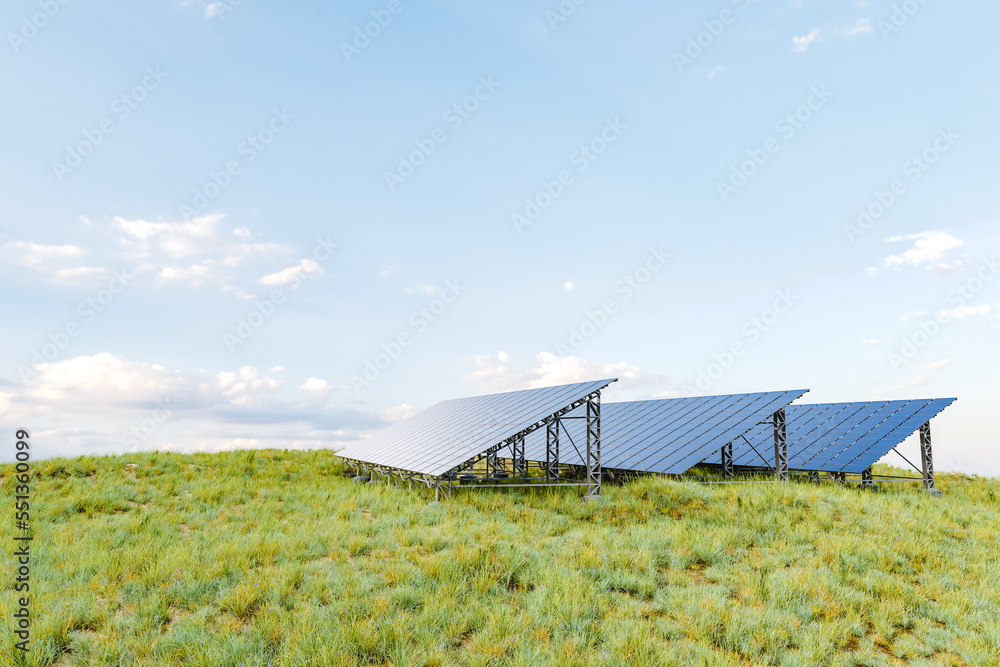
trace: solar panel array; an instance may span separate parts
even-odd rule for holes
[[[786,409],[789,469],[818,471],[860,473],[877,461],[953,402],[954,398],[936,399],[792,405]],[[768,451],[773,451],[773,431],[765,427],[756,427],[733,443],[734,464],[738,466],[769,466],[774,462],[765,460]],[[714,458],[705,462],[718,462]]]
[[[610,384],[614,379],[595,381],[443,401],[362,441],[336,452],[343,458],[437,477],[470,460],[494,446]]]
[[[601,412],[602,468],[680,474],[701,462],[724,446],[803,395],[808,390],[794,390],[746,394],[653,400],[602,404]],[[560,439],[560,462],[583,465],[586,445],[585,419],[569,419],[560,421],[565,427]],[[534,433],[526,439],[526,460],[544,462],[546,454],[545,432]],[[583,411],[575,411],[568,416],[578,416]]]

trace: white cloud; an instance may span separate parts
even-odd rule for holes
[[[854,26],[843,31],[845,35],[851,36],[859,34],[868,33],[872,31],[872,27],[870,21],[866,18],[859,18]]]
[[[430,295],[436,294],[439,288],[433,285],[419,285],[421,286],[411,287],[408,286],[403,288],[404,293],[411,295],[420,292]]]
[[[67,264],[88,254],[88,250],[80,246],[67,244],[53,245],[21,241],[4,242],[5,236],[0,236],[0,259],[12,265],[26,267],[38,274],[48,283],[73,286],[82,283],[90,283],[97,277],[103,276],[107,271],[104,267],[78,266],[67,266]]]
[[[300,260],[296,265],[284,269],[278,272],[261,277],[258,282],[265,285],[283,285],[291,283],[299,283],[305,277],[322,274],[324,272],[322,266],[316,261],[308,258]]]
[[[793,51],[798,52],[803,52],[807,50],[810,44],[814,42],[820,35],[820,28],[815,28],[806,35],[793,37]]]
[[[230,403],[234,405],[246,406],[259,404],[263,394],[270,394],[280,389],[284,385],[281,381],[261,375],[257,367],[245,366],[234,372],[220,372],[212,379],[201,384],[200,388],[207,393],[212,394],[217,392]]]
[[[711,79],[718,75],[726,72],[728,70],[724,66],[719,65],[712,69],[707,72],[707,78]]]
[[[387,407],[383,412],[383,420],[389,422],[398,422],[409,418],[417,414],[419,410],[408,404],[402,404],[400,405]]]
[[[175,282],[187,283],[193,286],[199,286],[212,276],[212,264],[209,260],[201,264],[193,265],[186,267],[180,267],[172,266],[162,268],[157,275],[158,283]]]
[[[575,282],[566,282],[564,285],[564,289],[567,291],[572,291],[575,286]]]
[[[136,258],[147,258],[154,249],[174,259],[212,252],[220,249],[224,242],[218,230],[218,225],[225,216],[221,213],[196,217],[186,222],[151,222],[140,219],[130,220],[120,217],[113,218],[113,227],[119,234],[118,240],[130,256]]]
[[[906,322],[915,317],[919,317],[927,314],[927,311],[921,310],[910,313],[906,313],[899,317],[901,322]]]
[[[14,241],[4,245],[5,254],[11,262],[20,265],[34,267],[47,261],[55,259],[77,258],[87,253],[86,249],[73,245],[49,245],[18,241]]]
[[[104,276],[108,273],[107,269],[100,267],[93,267],[82,266],[78,267],[55,269],[50,276],[48,282],[61,285],[77,285],[82,282],[87,283]]]
[[[288,447],[291,441],[298,447],[339,447],[384,426],[382,412],[281,398],[283,383],[256,367],[246,366],[234,371],[186,373],[169,370],[160,365],[133,361],[105,352],[36,366],[36,373],[22,389],[0,392],[0,412],[11,421],[32,424],[36,435],[45,434],[42,456],[124,451],[127,435],[169,408],[169,418],[158,424],[152,437],[142,439],[139,449],[168,448],[183,451],[213,451],[230,447],[226,443],[255,441],[262,447]],[[299,388],[308,396],[319,397],[334,390],[327,382],[312,377]]]
[[[898,397],[898,392],[928,385],[947,367],[952,364],[954,360],[950,359],[940,360],[927,365],[918,370],[912,379],[904,380],[894,386],[875,391],[877,395],[886,395]]]
[[[163,366],[129,362],[109,353],[101,353],[91,356],[82,356],[58,362],[39,364],[36,368],[38,376],[29,388],[28,394],[35,398],[50,401],[72,401],[134,404],[139,402],[156,400],[170,393],[184,391],[188,384],[179,375],[166,371]]]
[[[211,18],[217,15],[222,9],[222,2],[217,2],[206,5],[205,10],[205,14],[206,18]]]
[[[334,391],[334,386],[322,379],[311,377],[299,387],[300,391],[307,395],[309,401],[316,404],[322,404],[326,402]]]
[[[473,370],[462,379],[479,389],[495,392],[560,385],[592,380],[617,377],[620,381],[608,389],[616,394],[637,394],[646,397],[669,386],[669,381],[666,377],[647,373],[636,367],[623,362],[602,364],[588,362],[576,356],[560,356],[547,352],[537,353],[532,367],[527,369],[515,369],[510,356],[500,351],[496,358],[485,354],[461,360],[466,364],[472,364]]]
[[[991,306],[987,304],[977,306],[963,306],[952,309],[947,309],[940,311],[939,316],[946,321],[951,320],[961,320],[966,321],[976,316],[988,314],[991,310]]]
[[[924,268],[939,275],[949,275],[970,264],[966,259],[949,259],[946,255],[949,250],[962,246],[965,243],[945,231],[933,230],[914,234],[892,237],[886,240],[891,243],[903,241],[914,241],[914,247],[900,254],[887,257],[880,262],[882,269],[890,268],[900,270],[905,266]]]

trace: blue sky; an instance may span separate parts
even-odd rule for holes
[[[720,2],[670,8],[659,3],[551,2],[374,1],[343,6],[166,0],[148,3],[13,0],[0,9],[3,149],[0,153],[0,277],[3,308],[0,420],[6,429],[32,428],[39,456],[162,448],[184,451],[276,446],[337,448],[446,397],[619,376],[607,400],[809,387],[811,402],[955,396],[960,400],[935,421],[938,467],[1000,475],[995,387],[1000,314],[997,155],[997,4],[980,1]]]

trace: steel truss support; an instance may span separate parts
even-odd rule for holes
[[[527,464],[525,460],[525,444],[523,436],[514,441],[511,446],[512,452],[512,461],[513,475],[516,477],[527,477]]]
[[[786,418],[785,409],[783,408],[774,413],[773,417],[774,439],[774,471],[776,480],[782,482],[787,482],[789,479],[788,467],[787,444]]]
[[[935,476],[933,463],[932,443],[930,421],[922,424],[919,430],[921,459],[924,489],[936,495],[940,495],[940,491],[935,488]]]
[[[733,450],[732,441],[721,448],[721,459],[723,476],[727,478],[733,477],[734,473],[733,456]]]
[[[600,497],[602,476],[601,463],[601,423],[600,394],[594,394],[586,404],[587,453],[586,457],[587,467],[588,498]]]
[[[486,474],[487,478],[496,478],[497,474],[501,469],[501,465],[497,452],[488,453],[485,459],[486,467]]]
[[[558,481],[559,477],[559,451],[560,421],[558,417],[551,417],[546,420],[546,482]]]
[[[870,489],[876,491],[878,490],[878,486],[874,482],[872,468],[869,467],[862,471],[861,478],[861,487],[864,489]]]

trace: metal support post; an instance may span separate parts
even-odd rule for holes
[[[935,488],[935,476],[933,464],[932,442],[930,422],[926,422],[919,428],[921,459],[924,490],[935,495],[941,495],[941,492]]]
[[[773,417],[775,462],[774,466],[775,480],[786,483],[789,479],[788,468],[787,445],[786,418],[785,409],[783,408],[774,413]]]
[[[733,450],[732,441],[721,448],[721,457],[723,476],[727,478],[733,477],[734,473],[733,458]]]
[[[527,477],[527,465],[525,459],[525,444],[523,436],[512,442],[513,458],[512,464],[513,470],[513,475],[520,478]]]
[[[878,491],[878,487],[873,481],[873,476],[872,469],[873,468],[869,467],[862,471],[861,489],[869,489],[874,491]]]
[[[486,478],[491,479],[496,478],[496,474],[499,470],[499,459],[498,455],[495,451],[494,453],[488,453],[485,460],[486,466]]]
[[[601,463],[601,443],[600,394],[598,393],[588,400],[586,406],[587,446],[587,498],[599,498],[601,494],[601,480],[602,476]]]
[[[546,482],[558,481],[559,477],[559,439],[560,423],[559,419],[550,417],[546,421]]]

